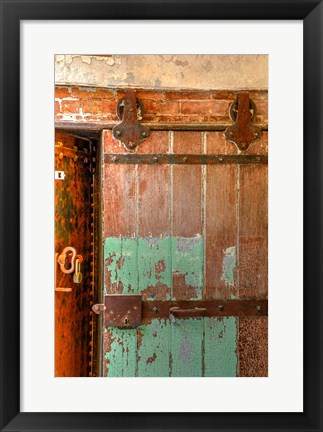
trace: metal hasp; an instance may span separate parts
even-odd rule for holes
[[[237,316],[266,316],[268,313],[268,300],[207,300],[151,301],[143,301],[141,295],[119,294],[112,294],[104,296],[104,304],[96,304],[91,309],[97,314],[105,313],[105,327],[116,327],[122,329],[128,329],[135,328],[142,324],[146,324],[153,319],[165,319],[169,318],[172,322],[175,318],[183,319],[187,318]]]
[[[117,114],[121,121],[121,122],[112,129],[114,139],[120,140],[129,151],[135,150],[139,143],[145,139],[150,135],[150,130],[147,126],[143,126],[139,121],[143,116],[143,106],[140,100],[138,100],[134,91],[126,91],[125,97],[119,100],[117,107]]]
[[[234,125],[228,127],[225,131],[225,135],[226,139],[236,144],[241,151],[247,150],[251,143],[259,139],[261,135],[261,128],[252,124],[252,120],[256,119],[256,107],[253,101],[249,100],[249,92],[240,92],[237,97],[237,98],[232,104],[230,108],[230,117],[235,122]]]
[[[105,325],[107,326],[128,329],[134,328],[138,327],[141,323],[142,304],[141,295],[117,295],[105,295]]]

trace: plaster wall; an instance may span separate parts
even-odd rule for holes
[[[154,89],[177,89],[230,90],[244,89],[249,90],[268,90],[268,55],[103,55],[99,56],[89,55],[56,55],[55,60],[55,84],[103,87],[113,88],[128,87]]]

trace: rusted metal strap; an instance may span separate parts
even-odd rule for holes
[[[268,156],[264,155],[223,155],[219,154],[215,155],[203,155],[181,154],[104,154],[104,162],[108,164],[186,164],[184,165],[195,164],[211,165],[218,164],[268,164]]]
[[[105,325],[120,328],[134,328],[153,319],[178,319],[207,317],[244,316],[268,316],[268,300],[196,300],[192,301],[188,300],[170,301],[142,301],[141,295],[125,295],[115,294],[105,296],[105,303],[95,305],[91,308],[95,313],[99,314],[104,311],[105,317]]]
[[[141,124],[147,127],[152,131],[220,131],[224,131],[234,123],[195,123],[189,122],[185,123],[171,122],[145,122]],[[99,132],[103,130],[111,130],[118,123],[109,121],[86,121],[78,122],[67,120],[55,120],[55,129],[74,133],[76,132],[80,133],[84,131],[90,131]],[[266,124],[256,124],[263,131],[268,131],[268,125]]]
[[[178,316],[187,317],[192,317],[203,316],[207,317],[236,316],[268,316],[268,300],[185,300],[182,301],[146,301],[142,302],[142,320],[157,318],[165,318],[169,317],[170,313]],[[178,310],[174,312],[174,308],[178,308]]]

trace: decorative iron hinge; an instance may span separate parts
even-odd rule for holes
[[[113,131],[113,137],[119,140],[123,143],[127,150],[135,150],[139,143],[145,139],[150,135],[150,129],[146,126],[144,126],[138,121],[142,119],[144,112],[143,104],[136,96],[135,91],[126,91],[125,97],[119,100],[117,107],[117,114],[121,121],[118,125],[114,126]]]
[[[230,108],[230,117],[235,123],[227,128],[225,131],[225,135],[226,139],[235,143],[240,150],[243,151],[247,150],[251,143],[259,139],[261,135],[261,128],[252,124],[252,122],[256,117],[257,114],[255,105],[253,101],[249,99],[249,92],[240,92],[236,100],[232,104]]]

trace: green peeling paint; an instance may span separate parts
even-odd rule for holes
[[[236,248],[235,246],[227,248],[224,252],[224,255],[222,271],[222,280],[227,284],[231,286],[234,286],[234,270],[236,266],[237,262],[236,253]]]
[[[171,353],[171,377],[190,377],[195,376],[199,377],[202,376],[202,351],[203,329],[203,319],[178,319],[170,325],[172,326],[171,345],[172,350]]]
[[[170,325],[169,320],[164,320],[154,319],[151,323],[145,326],[140,326],[138,330],[138,376],[153,377],[168,377],[170,373],[170,367],[169,363],[170,355],[170,348],[169,343],[170,339],[169,335],[170,331]]]
[[[169,288],[169,292],[166,298],[170,298],[170,290],[172,281],[171,262],[171,243],[169,238],[138,238],[138,278],[139,282],[138,293],[143,291],[149,287],[154,287],[157,285],[162,285]],[[153,300],[157,293],[153,291],[149,298]]]
[[[221,318],[177,319],[173,323],[166,319],[154,319],[150,323],[131,330],[122,330],[115,328],[107,328],[111,342],[106,356],[108,377],[126,376],[154,377],[226,376],[236,376],[237,361],[236,354],[236,319],[232,317]],[[123,293],[145,293],[147,300],[159,299],[171,299],[174,272],[183,276],[186,284],[194,288],[198,297],[202,298],[204,281],[204,240],[200,235],[193,238],[171,237],[161,238],[123,238],[111,237],[106,239],[104,249],[105,267],[110,284],[114,284]],[[234,285],[234,269],[236,265],[236,248],[226,248],[223,264],[223,280],[230,285]]]
[[[196,288],[197,298],[201,297],[204,281],[203,277],[204,271],[204,241],[202,237],[198,236],[193,238],[184,238],[180,237],[170,238],[132,238],[110,237],[105,240],[104,255],[106,266],[105,271],[109,272],[110,276],[110,283],[122,287],[123,294],[132,293],[141,293],[145,290],[150,289],[148,296],[148,300],[154,300],[158,294],[158,290],[162,287],[169,291],[163,296],[163,300],[171,298],[172,282],[172,273],[178,273],[184,275],[186,284]]]
[[[108,362],[106,376],[111,377],[130,377],[135,376],[136,368],[136,356],[137,338],[136,329],[127,330],[123,330],[116,328],[109,328],[106,330],[111,333],[111,341],[110,351],[105,354],[105,356]]]
[[[236,375],[237,364],[236,347],[236,317],[226,317],[224,318],[204,318],[204,362],[205,376],[210,377],[235,377]]]
[[[202,292],[204,281],[204,274],[203,270],[204,266],[204,239],[199,236],[198,237],[188,238],[176,237],[178,238],[172,238],[172,261],[173,271],[185,275],[185,283],[197,289],[200,295]]]

